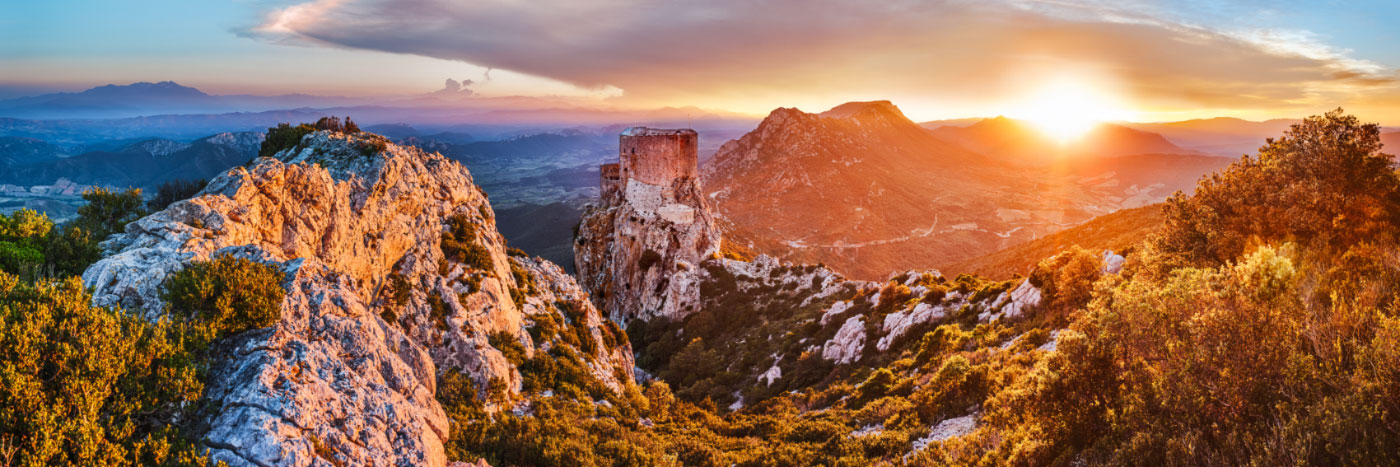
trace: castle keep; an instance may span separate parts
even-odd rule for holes
[[[698,133],[690,129],[660,129],[634,126],[620,133],[618,162],[600,165],[601,198],[585,210],[576,234],[574,252],[580,283],[586,287],[595,303],[605,307],[613,321],[624,323],[633,318],[647,319],[658,316],[678,318],[699,309],[699,286],[698,265],[718,252],[721,240],[719,230],[705,205],[701,192],[698,165]]]
[[[656,129],[644,127],[633,127],[621,132],[619,142],[619,163],[601,165],[601,186],[604,191],[617,186],[625,187],[630,179],[650,185],[668,187],[676,180],[685,178],[698,179],[698,133],[690,129]]]

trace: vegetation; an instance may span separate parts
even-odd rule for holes
[[[157,188],[156,196],[147,202],[146,211],[153,212],[160,211],[177,201],[188,199],[199,193],[207,184],[207,180],[176,180],[165,181]]]
[[[82,194],[86,204],[78,208],[78,218],[73,221],[73,226],[84,229],[94,237],[104,239],[112,234],[124,232],[126,225],[146,215],[140,189],[129,189],[121,192],[117,192],[101,188],[92,188]]]
[[[86,268],[100,258],[99,243],[114,233],[122,232],[127,224],[145,215],[139,190],[116,192],[100,188],[94,188],[82,194],[88,204],[79,208],[77,219],[59,228],[45,215],[29,209],[21,209],[9,215],[0,214],[0,270],[30,282],[47,277],[64,277],[81,275]]]
[[[280,311],[285,292],[282,287],[283,273],[275,267],[240,258],[224,255],[207,262],[195,262],[169,277],[163,285],[162,298],[174,316],[186,319],[196,319],[213,327],[219,338],[251,329],[265,328],[274,324],[280,319]]]
[[[1095,253],[1110,250],[1121,255],[1130,255],[1134,246],[1147,236],[1155,232],[1163,223],[1163,206],[1159,204],[1121,210],[1095,218],[1083,224],[990,254],[956,263],[945,270],[970,273],[993,279],[1004,280],[1027,274],[1034,269],[1039,260],[1055,255],[1073,246],[1078,246]]]
[[[0,271],[0,379],[0,439],[12,440],[17,449],[11,462],[17,466],[70,465],[203,465],[202,450],[187,437],[184,414],[202,394],[205,363],[199,351],[209,334],[200,322],[164,321],[155,324],[121,311],[91,306],[91,299],[77,279],[23,283],[14,276]]]
[[[313,126],[306,124],[301,124],[294,127],[287,123],[279,123],[276,127],[268,128],[265,138],[260,147],[258,157],[271,157],[284,150],[292,149],[298,146],[304,136],[317,130]]]
[[[360,128],[347,115],[343,124],[338,117],[329,117],[323,117],[313,124],[301,124],[293,126],[288,123],[279,123],[276,127],[268,128],[266,136],[260,148],[258,157],[271,157],[284,150],[297,148],[305,135],[318,131],[328,131],[345,134],[361,134]],[[385,148],[386,144],[380,140],[377,144],[380,152]],[[365,148],[361,147],[362,152]]]
[[[475,225],[470,218],[462,214],[457,214],[447,220],[447,230],[441,237],[440,246],[445,256],[450,260],[455,261],[476,269],[489,271],[494,269],[494,263],[489,251],[479,243],[478,236]]]
[[[170,304],[170,317],[153,322],[121,310],[91,306],[92,299],[77,278],[23,282],[10,273],[0,272],[0,438],[13,443],[13,465],[206,465],[204,450],[194,439],[198,428],[193,415],[204,392],[211,350],[221,337],[268,325],[278,320],[282,293],[279,273],[275,269],[245,260],[222,257],[211,262],[194,264],[168,279],[163,298]]]

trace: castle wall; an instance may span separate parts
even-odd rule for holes
[[[605,192],[617,188],[621,181],[620,167],[618,163],[600,164],[600,191]]]
[[[621,178],[656,185],[670,185],[672,181],[681,178],[698,178],[698,134],[693,130],[662,130],[639,127],[633,127],[621,133],[619,144],[621,172]]]

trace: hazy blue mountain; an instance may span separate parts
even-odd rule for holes
[[[79,184],[152,188],[166,181],[176,179],[208,179],[236,165],[243,164],[255,156],[263,138],[263,133],[242,132],[216,134],[187,143],[162,139],[149,139],[115,150],[92,151],[71,157],[15,166],[0,174],[0,184],[11,184],[23,186],[49,184],[62,177]]]

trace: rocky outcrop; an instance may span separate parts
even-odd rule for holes
[[[866,336],[865,329],[864,316],[853,316],[845,321],[834,337],[825,343],[822,350],[822,358],[841,364],[851,363],[861,358]]]
[[[520,391],[520,373],[491,342],[491,336],[513,338],[530,354],[557,342],[534,342],[526,330],[540,314],[553,313],[569,326],[584,326],[597,338],[610,331],[573,280],[558,267],[545,261],[508,256],[488,201],[464,167],[439,155],[386,143],[378,135],[319,132],[304,137],[299,146],[230,170],[212,181],[199,195],[137,221],[103,245],[111,254],[83,274],[98,305],[118,305],[156,320],[165,313],[159,290],[164,279],[192,262],[231,254],[280,267],[286,274],[281,319],[274,327],[239,334],[224,342],[213,363],[205,401],[208,430],[203,439],[214,459],[234,465],[325,465],[326,461],[347,465],[446,465],[442,443],[449,435],[448,419],[434,397],[439,374],[453,369],[469,376],[479,388],[504,387],[508,399]],[[632,353],[624,339],[584,357],[594,376],[615,390],[631,383],[614,375],[632,375]],[[482,254],[469,261],[444,253],[442,239],[450,223],[457,243],[476,245]]]
[[[585,208],[575,240],[575,264],[580,282],[589,291],[596,305],[607,312],[614,321],[624,323],[633,318],[649,319],[660,316],[678,318],[697,311],[699,306],[699,264],[719,253],[721,237],[701,194],[698,179],[689,175],[695,173],[695,168],[652,169],[645,172],[627,167],[629,160],[644,160],[653,154],[629,154],[623,161],[622,175],[615,188],[604,190],[601,199]],[[628,138],[638,139],[667,137],[662,130],[630,129],[622,135],[625,144]],[[694,163],[694,158],[676,158],[674,163]],[[643,178],[633,177],[634,174],[658,174]]]

